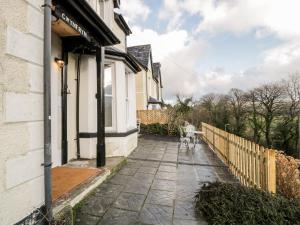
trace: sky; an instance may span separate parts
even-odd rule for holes
[[[300,61],[300,0],[122,0],[120,11],[124,16],[130,26],[133,33],[128,38],[128,46],[147,44],[152,44],[153,60],[162,64],[162,80],[164,88],[163,93],[165,100],[171,101],[177,93],[186,97],[191,96],[195,99],[209,93],[226,93],[232,88],[240,88],[244,91],[262,84],[279,80],[299,71]]]

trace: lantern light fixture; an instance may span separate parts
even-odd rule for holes
[[[63,59],[56,57],[55,56],[55,61],[60,68],[63,68],[65,63]]]

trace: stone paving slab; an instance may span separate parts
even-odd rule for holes
[[[116,201],[113,206],[121,209],[133,211],[140,211],[143,204],[146,198],[146,195],[130,193],[122,192]]]
[[[77,212],[76,225],[166,225],[207,225],[204,219],[196,216],[194,209],[194,198],[195,194],[205,182],[211,181],[234,182],[236,181],[219,159],[213,153],[206,145],[202,143],[196,146],[194,151],[188,150],[183,147],[178,150],[178,143],[171,139],[140,138],[137,149],[129,156],[127,164],[116,174],[109,180],[96,189],[95,192],[82,202],[82,206]]]
[[[139,214],[136,212],[129,211],[120,209],[112,208],[110,208],[104,216],[101,221],[99,225],[117,225],[115,224],[122,225],[133,225],[138,222],[138,218]]]
[[[175,199],[175,191],[163,190],[155,190],[151,189],[147,196],[146,203],[150,204],[163,205],[173,207],[173,202]]]

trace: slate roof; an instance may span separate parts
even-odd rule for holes
[[[155,80],[160,82],[161,89],[163,86],[162,87],[161,74],[161,63],[157,62],[155,63],[153,63],[153,76]]]
[[[141,70],[140,66],[136,59],[131,55],[126,52],[123,51],[114,47],[112,47],[108,46],[110,47],[105,47],[105,53],[106,57],[113,56],[117,57],[121,57],[130,69],[135,73],[140,72]]]
[[[145,67],[149,69],[148,67],[150,55],[151,55],[151,46],[149,43],[148,45],[144,45],[128,47],[127,49],[128,53],[134,56],[139,62],[140,63]]]
[[[150,96],[148,100],[148,103],[153,104],[160,104],[163,103],[154,98]]]
[[[159,81],[159,79],[161,75],[161,70],[160,72],[161,64],[159,63],[153,63],[153,75],[156,80]]]

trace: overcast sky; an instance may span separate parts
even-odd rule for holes
[[[269,81],[279,80],[288,75],[299,71],[300,61],[300,0],[121,0],[121,10],[134,33],[128,38],[128,45],[152,44],[154,61],[160,61],[162,65],[162,75],[165,99],[170,99],[177,94],[197,98],[204,94],[212,92],[226,92],[233,87],[247,89]]]

